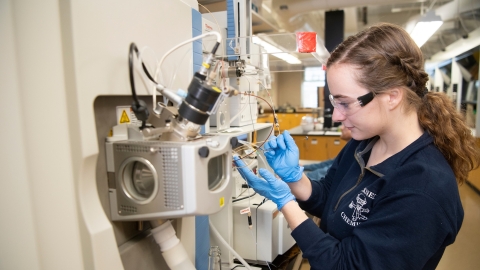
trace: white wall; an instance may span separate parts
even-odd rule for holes
[[[277,85],[278,105],[281,106],[288,103],[294,107],[301,107],[301,86],[303,79],[304,74],[302,70],[299,72],[286,72],[278,73],[276,78],[277,80]]]
[[[96,187],[96,165],[98,150],[93,104],[98,95],[130,95],[128,77],[128,45],[135,41],[140,48],[147,45],[153,48],[158,57],[180,42],[192,37],[191,8],[180,1],[80,0],[61,1],[57,0],[0,0],[0,77],[2,124],[0,149],[3,157],[0,167],[2,183],[0,198],[2,223],[0,221],[0,269],[46,269],[50,270],[101,269],[123,269],[112,227],[100,204]],[[184,57],[184,62],[178,60],[192,49],[187,45],[167,59],[164,68],[165,78],[170,78],[176,65],[180,66],[174,88],[187,87],[192,74],[191,56]],[[191,243],[195,240],[191,238],[188,246],[189,256],[194,248]],[[147,90],[139,87],[140,94],[145,94]]]
[[[1,28],[0,37],[2,48],[0,65],[1,69],[0,81],[3,122],[1,147],[3,156],[1,164],[2,181],[0,237],[1,241],[0,269],[83,269],[83,264],[78,225],[78,216],[69,135],[63,66],[62,49],[60,31],[60,18],[58,2],[53,0],[37,1],[24,1],[2,0],[0,8]]]
[[[30,185],[27,168],[27,153],[25,145],[24,128],[21,98],[17,69],[14,29],[13,9],[11,1],[1,0],[0,5],[0,86],[1,91],[0,106],[0,111],[3,116],[2,123],[6,128],[1,130],[0,152],[4,155],[0,166],[2,183],[4,183],[0,193],[0,206],[11,206],[14,201],[16,207],[0,207],[0,213],[4,222],[0,222],[0,269],[12,269],[16,267],[23,269],[40,269],[40,261],[34,224],[34,211],[30,194]]]

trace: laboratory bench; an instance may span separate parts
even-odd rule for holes
[[[276,113],[279,125],[280,131],[281,133],[285,130],[289,130],[300,125],[301,123],[302,117],[308,115],[312,115],[312,113],[310,112],[294,112],[290,113]],[[266,111],[266,113],[259,115],[257,119],[257,123],[274,123],[273,113],[267,113]]]
[[[336,130],[315,130],[307,132],[303,130],[301,126],[297,126],[289,130],[289,134],[290,133],[299,149],[300,155],[300,160],[317,160],[321,161],[329,159],[335,158],[344,146],[346,145],[347,141],[340,139],[341,132]]]

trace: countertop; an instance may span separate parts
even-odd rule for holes
[[[259,118],[265,118],[270,116],[273,114],[265,113],[264,114],[260,114],[256,117]]]
[[[298,112],[276,112],[277,115],[281,115],[288,114],[286,115],[302,114],[300,115],[308,114],[312,114],[312,112],[300,112],[296,111]],[[259,114],[258,117],[259,118],[272,116],[273,114],[270,110],[270,112],[265,111],[263,114]]]
[[[335,130],[315,130],[307,132],[304,131],[301,126],[298,126],[288,130],[289,131],[291,135],[310,136],[339,136],[342,134],[341,133],[339,130],[338,132],[336,127]]]

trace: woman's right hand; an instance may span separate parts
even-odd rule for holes
[[[264,145],[264,151],[266,159],[269,164],[278,176],[283,180],[288,183],[296,182],[301,179],[304,168],[299,165],[299,150],[291,136],[288,131],[284,131],[284,133],[276,137],[270,138]]]
[[[296,200],[290,189],[288,185],[284,182],[277,178],[267,170],[261,167],[258,171],[262,178],[256,176],[238,156],[234,156],[233,160],[241,176],[247,181],[248,185],[254,189],[257,193],[273,201],[277,206],[280,211],[289,201]]]

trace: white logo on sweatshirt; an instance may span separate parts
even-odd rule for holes
[[[355,201],[350,202],[349,207],[351,209],[353,209],[352,218],[350,219],[343,211],[341,214],[342,219],[349,225],[352,226],[356,226],[362,223],[359,221],[365,221],[369,218],[363,214],[365,213],[369,213],[370,209],[364,207],[367,203],[367,199],[369,198],[373,200],[376,196],[376,194],[370,191],[366,188],[364,188],[356,197],[356,201],[354,202]]]

